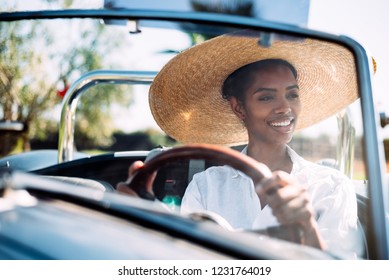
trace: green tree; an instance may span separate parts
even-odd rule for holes
[[[48,83],[44,80],[36,80],[34,74],[42,70],[47,57],[42,52],[36,52],[33,47],[33,40],[42,31],[41,27],[34,23],[28,28],[23,28],[22,22],[0,23],[0,96],[1,100],[0,111],[2,114],[2,119],[6,121],[18,121],[24,123],[27,128],[19,135],[3,134],[0,138],[1,154],[6,154],[16,145],[19,138],[25,151],[29,149],[30,128],[33,121],[40,117],[41,113],[51,107],[58,102],[58,98],[51,93],[55,90],[55,85]],[[44,37],[45,43],[49,43],[51,37]]]
[[[6,155],[14,149],[19,143],[19,149],[26,151],[30,149],[30,139],[34,137],[44,139],[48,133],[57,130],[57,126],[52,117],[46,117],[49,110],[60,104],[61,100],[57,93],[59,83],[65,80],[74,81],[82,74],[92,70],[108,67],[103,58],[105,53],[121,43],[111,34],[107,34],[102,26],[98,21],[74,20],[76,33],[69,34],[77,38],[62,45],[55,40],[58,36],[57,29],[64,30],[59,24],[61,20],[57,23],[51,20],[38,23],[33,21],[5,22],[0,23],[0,121],[19,121],[25,124],[26,130],[19,134],[1,133],[0,138],[0,155]],[[80,99],[80,105],[77,111],[76,130],[98,146],[109,143],[112,132],[111,118],[107,109],[114,101],[128,107],[131,103],[131,96],[128,89],[124,92],[123,86],[106,85],[93,89]]]
[[[123,106],[130,106],[132,102],[131,88],[127,85],[113,85],[103,84],[90,88],[80,99],[76,114],[77,115],[75,127],[75,131],[78,135],[77,139],[92,146],[102,146],[110,144],[112,138],[113,128],[110,107],[113,103],[120,104]],[[117,48],[120,43],[120,38],[115,38],[113,34],[107,34],[103,25],[96,21],[92,22],[87,21],[83,24],[83,20],[79,22],[80,39],[77,46],[72,46],[60,59],[61,76],[75,79],[84,73],[94,70],[108,67],[104,60],[104,54],[113,49]],[[91,24],[94,26],[87,26]]]

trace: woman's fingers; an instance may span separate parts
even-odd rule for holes
[[[137,193],[131,189],[129,188],[127,184],[123,182],[119,182],[116,186],[116,190],[121,193],[123,193],[131,196],[138,197]]]
[[[129,168],[128,173],[128,177],[127,182],[129,182],[136,172],[144,166],[144,162],[140,161],[136,161],[132,163]]]
[[[273,177],[264,179],[257,188],[257,192],[260,197],[262,197],[261,201],[263,201],[271,207],[274,215],[281,224],[292,224],[297,223],[304,224],[309,223],[313,214],[313,209],[310,202],[309,195],[306,188],[300,184],[289,174],[281,171],[273,172]]]
[[[116,186],[116,190],[121,193],[127,194],[128,195],[137,197],[139,196],[135,191],[128,187],[128,183],[131,182],[132,179],[135,173],[144,166],[144,163],[141,161],[134,161],[130,166],[128,170],[128,177],[126,181],[124,182],[119,182]]]
[[[309,222],[312,216],[312,209],[310,206],[309,200],[302,196],[298,196],[286,202],[278,207],[272,207],[273,214],[281,224],[294,224],[298,223],[301,224],[305,224]]]

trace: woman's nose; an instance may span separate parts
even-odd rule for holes
[[[277,104],[274,111],[278,114],[286,114],[291,112],[291,108],[290,103],[286,100],[282,99],[284,100],[280,100]]]

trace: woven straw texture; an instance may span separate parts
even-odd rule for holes
[[[193,47],[181,53],[168,62],[158,74],[150,87],[149,100],[152,113],[157,123],[165,133],[182,143],[205,143],[225,145],[231,145],[247,143],[247,133],[245,128],[232,111],[228,102],[222,98],[221,91],[224,80],[234,71],[244,65],[256,61],[269,58],[276,58],[285,59],[295,66],[298,73],[298,80],[302,110],[298,120],[297,129],[305,128],[333,115],[357,99],[358,95],[354,57],[350,51],[344,47],[333,43],[311,39],[299,40],[274,40],[271,47],[263,47],[258,44],[259,33],[255,37],[251,32],[249,37],[237,34],[220,36]]]

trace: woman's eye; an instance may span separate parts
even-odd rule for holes
[[[288,96],[289,99],[298,99],[299,98],[299,94],[297,93],[290,93]]]
[[[271,96],[263,96],[258,99],[261,101],[269,101],[273,99],[273,97]]]

